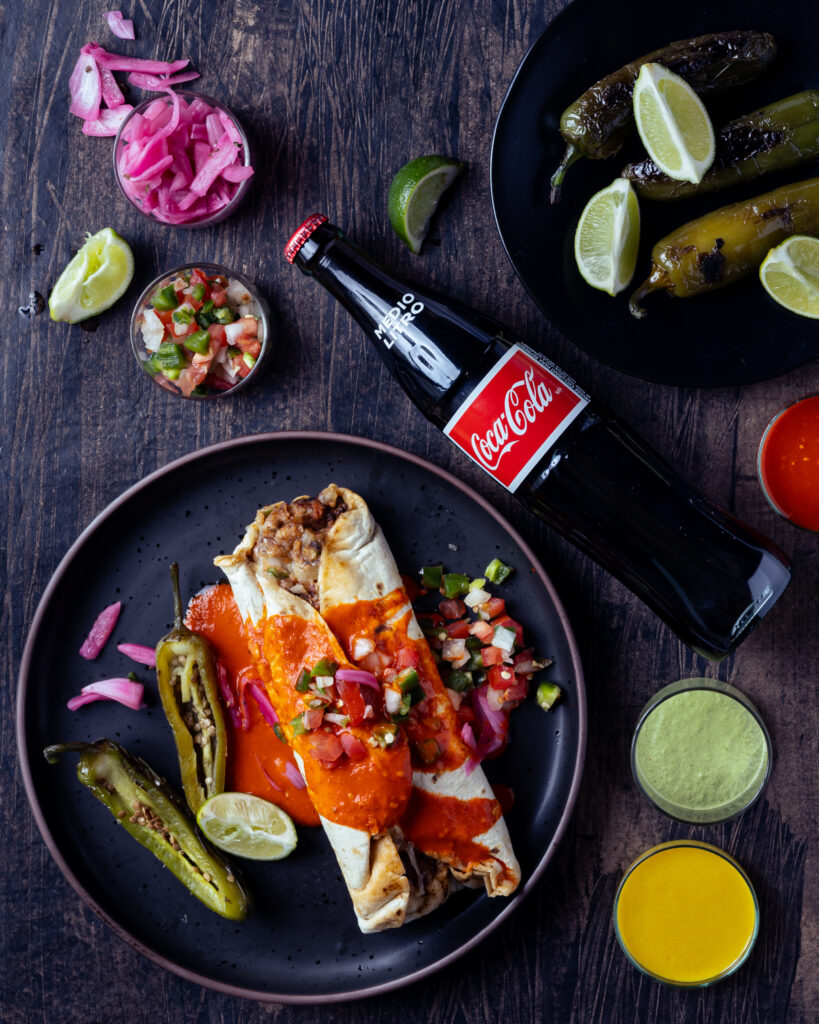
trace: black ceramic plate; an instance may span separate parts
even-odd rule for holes
[[[587,725],[582,670],[567,618],[547,576],[525,543],[483,498],[446,473],[417,458],[373,442],[327,434],[284,433],[235,440],[192,454],[149,476],[110,505],[77,540],[57,570],[41,601],[24,651],[18,697],[18,739],[25,784],[42,835],[65,876],[93,910],[130,944],[174,972],[213,988],[275,1002],[318,1002],[359,997],[405,984],[463,954],[507,916],[537,881],[567,824],[580,781]],[[255,912],[242,924],[229,923],[204,908],[112,819],[109,813],[77,782],[73,756],[49,767],[40,753],[47,744],[111,736],[167,777],[179,781],[175,753],[150,670],[141,670],[149,706],[137,713],[102,701],[70,713],[65,701],[91,680],[124,674],[133,667],[115,648],[124,641],[153,644],[170,628],[169,562],[179,561],[184,595],[220,578],[212,557],[234,547],[259,505],[316,491],[333,480],[364,495],[394,549],[398,565],[408,571],[439,562],[476,575],[496,555],[519,570],[502,590],[538,651],[555,659],[547,676],[565,688],[565,699],[547,716],[530,699],[514,714],[512,747],[487,770],[491,778],[513,785],[517,802],[507,819],[525,880],[515,898],[491,900],[474,892],[459,892],[431,916],[392,932],[366,937],[359,932],[334,858],[319,829],[301,829],[298,850],[278,864],[243,863],[243,872],[256,898]],[[84,662],[76,652],[99,610],[118,598],[124,606],[114,634],[96,662]]]
[[[642,154],[638,138],[609,160],[581,160],[568,170],[560,204],[549,204],[549,178],[561,160],[564,146],[558,130],[561,111],[598,79],[670,41],[714,31],[748,28],[770,31],[779,43],[776,63],[759,79],[707,101],[715,125],[806,88],[819,87],[819,5],[790,0],[722,0],[717,4],[667,4],[660,7],[603,0],[575,0],[550,25],[525,57],[508,91],[496,124],[491,161],[492,200],[499,231],[514,268],[548,319],[579,347],[622,371],[652,380],[683,386],[741,385],[775,376],[819,357],[819,335],[815,323],[784,311],[768,297],[755,277],[708,295],[675,300],[658,293],[646,299],[647,318],[638,322],[628,312],[629,289],[614,298],[588,287],[577,272],[573,253],[574,232],[584,205],[593,193],[611,183],[627,163]],[[673,229],[710,210],[819,174],[816,163],[705,197],[673,203],[641,203],[642,224],[640,253],[633,288],[647,276],[652,246]]]

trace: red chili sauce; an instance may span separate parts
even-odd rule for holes
[[[304,825],[319,825],[319,819],[305,788],[297,788],[287,773],[286,764],[292,765],[290,771],[301,777],[289,747],[278,738],[263,718],[255,701],[247,701],[249,728],[233,725],[230,715],[225,715],[228,740],[226,788],[231,791],[251,793],[280,806],[298,823]],[[236,682],[242,673],[255,674],[253,662],[246,645],[245,630],[229,584],[220,583],[209,587],[194,596],[189,605],[186,617],[186,626],[209,640],[216,656],[226,667],[232,688],[236,692]]]
[[[759,457],[759,475],[765,493],[772,505],[786,518],[796,524],[813,531],[819,531],[819,394],[804,399],[788,407],[775,418],[763,437]]]
[[[412,613],[406,590],[402,586],[383,598],[336,606],[322,613],[350,658],[357,638],[369,639],[375,643],[376,653],[394,658],[402,648],[410,648],[417,652],[419,681],[426,697],[412,709],[404,728],[410,741],[413,771],[436,772],[453,770],[465,762],[469,752],[461,738],[456,714],[444,687],[433,656],[425,637],[414,639],[407,635]],[[395,615],[405,605],[408,609],[401,618],[393,621]],[[430,744],[435,744],[430,749],[439,751],[437,758],[429,755]]]

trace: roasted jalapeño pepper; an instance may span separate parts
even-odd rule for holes
[[[699,95],[707,95],[747,82],[761,73],[776,56],[776,43],[768,33],[740,30],[710,34],[675,42],[635,60],[597,82],[563,112],[560,122],[560,131],[567,145],[563,160],[551,180],[551,202],[557,202],[566,170],[579,158],[602,159],[616,154],[626,140],[634,124],[632,98],[633,88],[643,63],[656,62],[683,78]]]
[[[156,650],[156,668],[159,692],[165,714],[172,729],[178,755],[183,788],[188,805],[195,815],[208,798],[224,790],[227,739],[214,660],[208,642],[184,626],[177,563],[172,563],[171,568],[175,615],[174,629],[158,643]]]
[[[44,754],[49,763],[55,764],[60,754],[72,752],[80,755],[77,771],[78,778],[108,809],[121,825],[142,845],[149,850],[202,902],[217,913],[232,920],[244,920],[250,908],[249,896],[226,860],[204,843],[180,797],[143,760],[132,755],[113,740],[101,739],[94,743],[72,742],[46,747]]]
[[[819,236],[819,177],[777,189],[755,198],[718,209],[684,225],[658,242],[652,250],[652,265],[649,277],[632,295],[629,305],[631,313],[639,319],[647,314],[639,302],[652,291],[664,290],[676,297],[689,297],[727,285],[748,275],[757,269],[770,249],[791,235]]]
[[[725,124],[716,134],[716,153],[714,162],[699,184],[675,180],[664,174],[650,158],[625,166],[621,176],[630,180],[641,198],[664,201],[675,200],[717,190],[773,172],[785,170],[819,157],[819,90],[808,90],[773,103]]]

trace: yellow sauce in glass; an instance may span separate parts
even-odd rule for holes
[[[723,977],[742,962],[755,941],[758,919],[758,905],[751,885],[741,868],[726,854],[711,845],[693,841],[665,843],[650,850],[632,866],[621,884],[615,907],[615,926],[621,945],[637,966],[657,979],[681,986],[702,986]]]

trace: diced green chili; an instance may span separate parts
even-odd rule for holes
[[[192,289],[191,297],[197,302],[201,302],[203,299],[205,291],[205,285],[201,282],[197,282]]]
[[[380,747],[385,748],[390,746],[395,742],[398,732],[396,725],[392,724],[378,724],[373,729],[373,735]]]
[[[298,715],[292,719],[290,724],[292,728],[294,736],[304,735],[307,731],[302,715]]]
[[[189,806],[195,815],[207,799],[224,790],[227,749],[227,737],[214,658],[208,641],[184,626],[177,563],[172,563],[171,570],[175,615],[174,628],[158,643],[156,651],[156,669],[159,693],[165,714],[172,731],[177,751],[183,788]]]
[[[447,687],[459,693],[463,693],[473,688],[474,682],[472,671],[466,671],[453,669],[449,674],[445,682]]]
[[[198,354],[204,354],[208,352],[210,348],[211,336],[207,330],[201,329],[182,339],[183,345],[190,350]]]
[[[303,669],[296,683],[296,690],[300,692],[304,692],[308,691],[311,680],[311,674],[307,669]]]
[[[256,363],[256,358],[250,352],[244,352],[243,355],[243,361],[251,370]]]
[[[539,685],[536,692],[536,700],[539,706],[544,710],[550,710],[554,704],[559,698],[562,692],[560,687],[553,683],[545,682]]]
[[[154,354],[155,362],[159,369],[163,371],[178,369],[184,369],[187,363],[181,344],[170,341],[166,341],[161,343],[158,350]]]
[[[143,760],[132,755],[112,740],[102,739],[93,743],[73,742],[49,746],[43,751],[47,761],[52,764],[64,753],[72,752],[80,755],[77,771],[78,778],[105,806],[128,833],[147,849],[185,885],[191,893],[212,910],[231,920],[244,920],[250,908],[249,896],[228,862],[200,838],[193,821],[178,794]]]
[[[152,296],[150,301],[154,308],[161,311],[167,311],[174,310],[179,304],[175,290],[172,285],[168,285],[163,288],[157,290]]]
[[[470,581],[466,575],[455,573],[448,573],[443,576],[441,589],[444,596],[448,599],[456,598],[468,593]]]
[[[215,321],[220,324],[225,325],[233,323],[238,317],[229,306],[223,306],[214,309],[213,314]]]
[[[420,680],[417,670],[413,668],[408,668],[401,671],[397,676],[395,680],[398,684],[403,695],[408,693],[414,689],[420,687]]]
[[[194,315],[194,310],[188,306],[183,306],[174,310],[172,314],[172,319],[175,323],[187,325],[191,323]]]
[[[438,589],[441,585],[443,574],[443,565],[427,566],[421,569],[421,581],[423,586],[432,589]]]
[[[310,673],[312,678],[323,676],[325,677],[334,675],[338,668],[337,663],[326,658],[322,658],[316,664]]]
[[[514,572],[514,568],[504,563],[497,558],[494,558],[485,569],[485,575],[488,580],[495,584],[499,584],[503,582]]]
[[[227,351],[228,357],[232,359],[241,354],[242,350],[235,346],[228,346]]]

